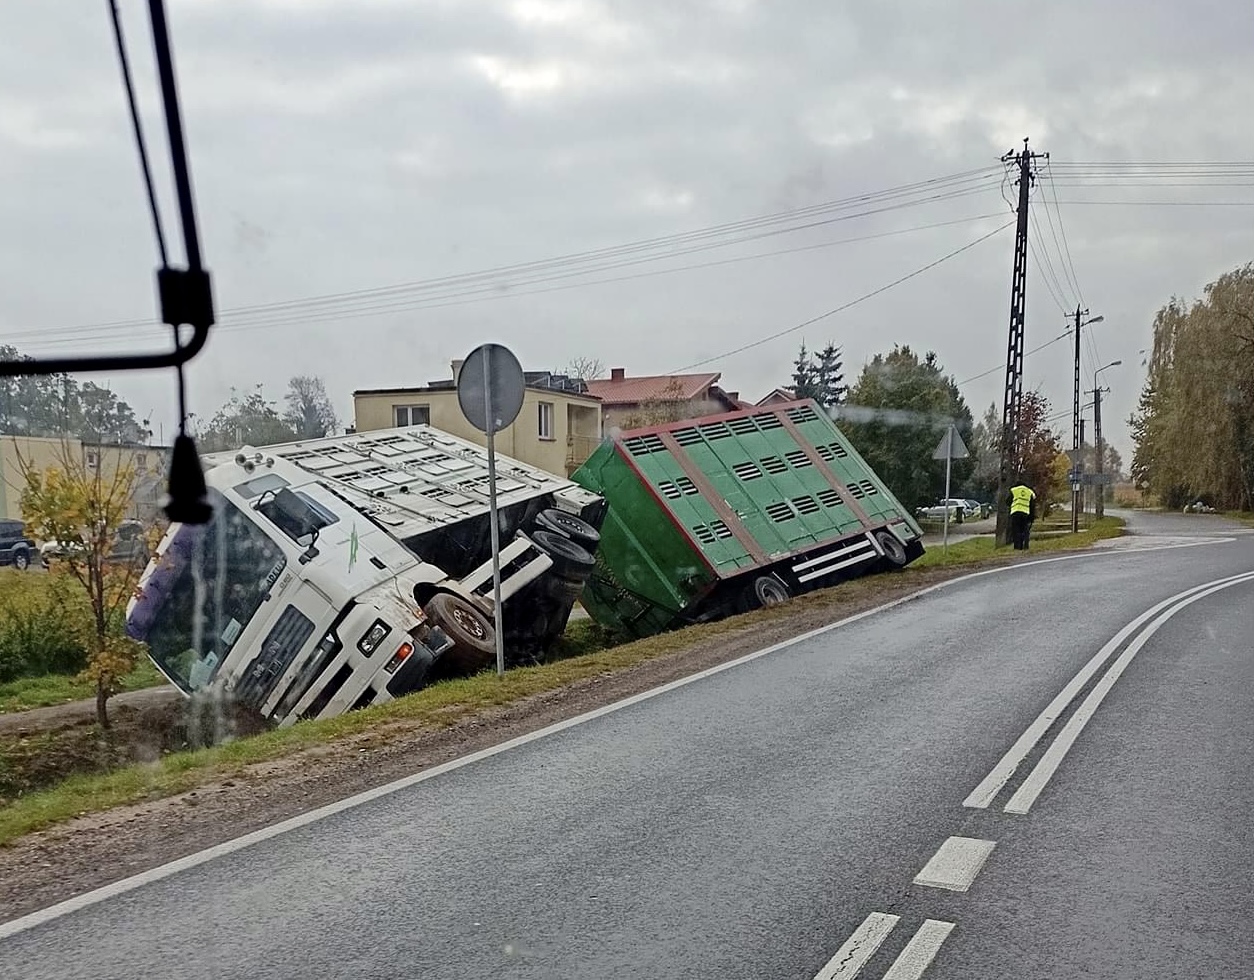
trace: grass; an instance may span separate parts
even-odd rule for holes
[[[77,816],[174,795],[217,780],[239,776],[246,767],[346,739],[357,739],[363,747],[386,744],[398,729],[440,730],[484,711],[625,669],[721,637],[734,637],[794,616],[799,605],[808,610],[832,610],[834,616],[845,606],[885,591],[927,568],[982,564],[997,556],[1012,557],[1010,549],[993,550],[991,538],[971,539],[951,546],[947,563],[935,547],[898,576],[869,576],[800,597],[787,604],[618,645],[610,634],[589,620],[572,621],[555,655],[574,654],[539,666],[512,669],[501,679],[490,672],[437,684],[386,704],[324,720],[304,722],[215,747],[169,754],[150,764],[127,766],[104,774],[71,776],[52,788],[25,795],[0,810],[0,845]],[[1035,552],[1080,548],[1121,533],[1123,521],[1112,517],[1077,535],[1045,541],[1033,546]]]
[[[940,546],[934,545],[910,567],[919,568],[956,566],[981,563],[1002,555],[1010,557],[1015,554],[1011,548],[994,548],[994,540],[992,535],[966,539],[949,545],[947,556]],[[1073,534],[1068,533],[1031,540],[1029,554],[1069,550],[1088,547],[1100,540],[1121,536],[1125,522],[1119,517],[1105,517],[1099,521],[1094,521],[1090,527]]]
[[[16,712],[62,704],[94,697],[94,686],[92,682],[80,680],[76,675],[51,674],[37,677],[23,678],[0,684],[0,714]],[[145,656],[131,673],[122,678],[120,691],[130,691],[162,685],[167,682]]]

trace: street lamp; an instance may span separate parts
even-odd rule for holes
[[[1101,419],[1101,390],[1098,384],[1098,377],[1102,371],[1122,364],[1122,360],[1115,360],[1097,369],[1094,373],[1094,390],[1095,470],[1098,478],[1096,490],[1095,507],[1095,516],[1100,520],[1104,515],[1105,490],[1101,478],[1103,471],[1103,454]]]

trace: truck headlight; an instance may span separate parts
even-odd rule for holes
[[[368,658],[391,631],[391,627],[381,620],[377,620],[359,641],[357,645],[359,650]]]

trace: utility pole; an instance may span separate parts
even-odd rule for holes
[[[1080,472],[1082,432],[1080,414],[1081,388],[1081,338],[1082,316],[1088,311],[1082,311],[1078,305],[1075,312],[1073,415],[1073,443],[1074,457],[1071,463],[1077,478],[1072,482],[1071,521],[1071,533],[1078,533],[1080,493]]]
[[[1004,164],[1016,163],[1018,170],[1018,186],[1017,225],[1012,277],[1009,330],[1004,394],[1002,442],[996,505],[996,544],[1001,547],[1008,543],[1009,521],[1008,507],[1005,500],[1010,484],[1020,464],[1019,425],[1021,411],[1028,238],[1029,196],[1033,179],[1032,162],[1049,155],[1031,152],[1025,137],[1023,150],[1018,153],[1010,151],[1001,158]]]
[[[1094,393],[1095,475],[1096,473],[1095,489],[1095,517],[1100,520],[1104,515],[1104,487],[1101,482],[1101,475],[1103,471],[1103,458],[1101,419],[1101,401],[1102,389],[1095,386]]]
[[[1079,486],[1082,467],[1082,457],[1080,452],[1083,442],[1082,434],[1081,409],[1081,344],[1080,340],[1082,327],[1103,322],[1104,317],[1099,315],[1088,320],[1081,319],[1089,314],[1089,310],[1077,307],[1074,316],[1074,376],[1073,399],[1073,454],[1072,465],[1076,478],[1073,482],[1071,518],[1071,533],[1077,533],[1079,513],[1083,510],[1081,490],[1075,488]]]

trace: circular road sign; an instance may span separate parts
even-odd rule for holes
[[[456,380],[459,405],[466,419],[480,431],[493,434],[509,426],[515,419],[522,408],[525,391],[525,377],[519,361],[509,349],[499,344],[489,343],[478,347],[469,354],[461,366]]]

